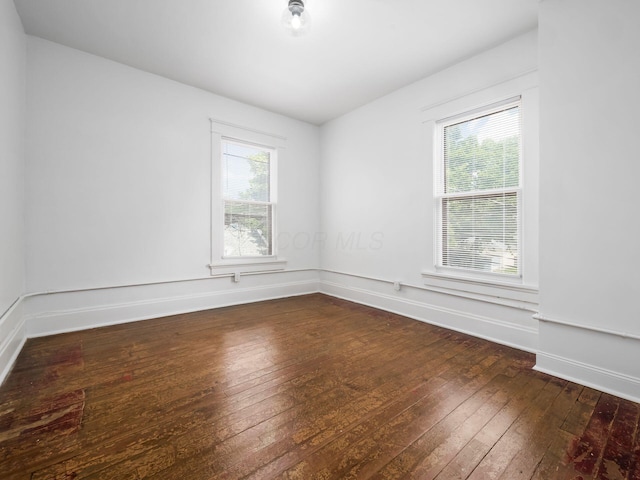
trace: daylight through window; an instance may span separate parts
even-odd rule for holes
[[[521,136],[520,127],[520,105],[519,99],[478,112],[439,122],[440,142],[440,153],[435,192],[439,224],[438,233],[438,266],[509,275],[520,275]]]
[[[257,257],[273,255],[274,197],[272,175],[275,154],[273,150],[249,144],[223,139],[222,144],[222,186],[224,218],[223,258],[240,257]]]

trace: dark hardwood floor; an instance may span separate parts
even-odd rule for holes
[[[394,479],[640,479],[640,405],[531,370],[533,355],[384,312],[318,294],[176,316],[99,329],[29,340],[0,391],[0,479],[268,479],[340,479],[355,478]]]

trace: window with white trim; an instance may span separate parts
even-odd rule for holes
[[[518,98],[438,121],[437,126],[438,137],[437,144],[439,153],[436,157],[435,182],[437,267],[445,269],[459,269],[464,271],[499,274],[512,277],[521,277],[521,207],[522,203],[521,120],[521,106]]]
[[[222,154],[221,179],[223,234],[222,259],[239,258],[261,258],[274,256],[274,244],[275,186],[274,177],[276,154],[274,149],[222,137],[221,142]]]

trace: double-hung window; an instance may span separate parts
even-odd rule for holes
[[[286,266],[286,260],[279,255],[277,244],[278,209],[277,202],[277,164],[284,157],[280,154],[286,147],[286,138],[281,136],[210,118],[211,126],[211,185],[210,262],[208,266],[212,276],[225,276],[232,275],[235,282],[240,282],[240,275],[258,272],[282,271]]]
[[[437,122],[439,153],[436,158],[435,187],[435,197],[437,214],[436,265],[441,268],[461,269],[465,271],[500,274],[515,277],[521,276],[521,176],[521,100],[517,98]]]
[[[274,230],[275,188],[274,176],[276,157],[274,149],[229,139],[222,138],[221,145],[222,149],[221,166],[223,225],[222,258],[255,258],[274,256]]]

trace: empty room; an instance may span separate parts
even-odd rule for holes
[[[640,1],[629,0],[0,0],[0,478],[4,480],[81,479],[433,479],[640,480],[640,217],[638,212],[640,76]]]

